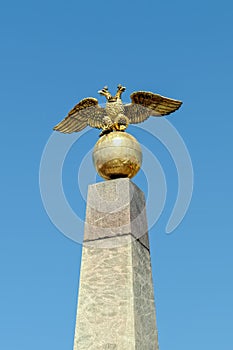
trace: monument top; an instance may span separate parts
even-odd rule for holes
[[[82,100],[76,105],[74,107],[62,121],[54,127],[54,129],[63,133],[69,133],[81,131],[83,129],[88,125],[94,128],[102,129],[100,136],[102,136],[113,131],[124,131],[129,124],[136,124],[144,121],[151,116],[159,117],[167,115],[176,111],[181,106],[182,102],[177,100],[172,99],[150,92],[141,91],[135,92],[130,95],[131,99],[131,103],[127,104],[123,104],[121,97],[126,88],[121,85],[118,85],[116,94],[113,97],[106,86],[101,90],[97,92],[106,97],[107,101],[105,107],[100,106],[96,98],[89,97]]]
[[[96,169],[100,176],[107,180],[116,178],[127,177],[131,178],[136,175],[141,166],[142,156],[140,145],[134,137],[124,132],[129,124],[136,124],[144,121],[151,116],[159,117],[167,115],[174,112],[181,106],[182,102],[177,100],[171,99],[151,92],[139,91],[131,94],[131,103],[127,104],[123,103],[121,97],[126,88],[118,84],[116,95],[112,96],[107,87],[97,92],[105,97],[107,101],[105,107],[100,106],[97,99],[91,97],[81,100],[54,129],[63,133],[70,133],[80,131],[89,125],[89,126],[102,129],[99,141],[96,143],[93,154],[93,161]]]

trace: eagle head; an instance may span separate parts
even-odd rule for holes
[[[111,94],[108,90],[108,88],[106,85],[104,88],[98,91],[99,94],[105,96],[107,100],[108,101],[112,99],[112,95]]]
[[[107,101],[110,102],[115,102],[119,99],[121,99],[121,94],[127,89],[120,84],[117,87],[117,91],[115,96],[112,96],[110,92],[108,91],[108,87],[106,86],[101,90],[98,91],[98,93],[106,97]]]

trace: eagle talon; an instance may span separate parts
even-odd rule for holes
[[[112,127],[111,129],[106,129],[102,130],[100,134],[99,133],[99,137],[101,137],[110,133],[110,132],[114,132],[113,131]]]

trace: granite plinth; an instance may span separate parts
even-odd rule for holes
[[[74,350],[82,350],[86,349],[95,350],[107,349],[128,350],[158,350],[158,345],[153,287],[152,280],[150,256],[145,205],[144,195],[140,189],[128,179],[117,179],[89,186],[83,247],[78,300],[78,307],[75,331]]]

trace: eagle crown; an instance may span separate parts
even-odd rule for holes
[[[106,97],[108,103],[109,102],[116,102],[119,98],[121,101],[121,97],[122,93],[127,89],[120,84],[117,87],[117,91],[115,95],[116,96],[112,96],[110,92],[108,91],[108,87],[106,86],[101,90],[98,91],[98,93]]]

